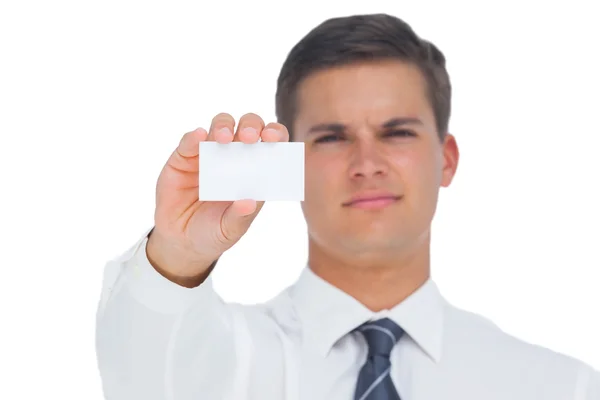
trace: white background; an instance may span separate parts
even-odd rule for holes
[[[273,121],[276,76],[288,50],[310,29],[325,18],[356,13],[389,12],[407,20],[419,34],[435,42],[446,55],[454,89],[452,128],[462,150],[458,175],[450,189],[443,189],[434,225],[433,274],[444,295],[456,305],[486,315],[505,330],[524,339],[577,357],[600,369],[600,205],[598,152],[600,147],[597,23],[594,1],[542,2],[490,2],[378,1],[311,2],[297,0],[273,2],[206,2],[60,1],[7,1],[0,4],[0,237],[0,399],[101,399],[94,349],[94,322],[104,262],[126,250],[152,225],[155,179],[183,133],[200,126],[207,127],[213,115],[224,110],[238,117],[251,110]],[[249,303],[266,301],[295,280],[306,259],[305,225],[298,204],[268,204],[243,240],[225,255],[214,276],[217,289],[226,300]]]

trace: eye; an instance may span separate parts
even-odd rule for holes
[[[315,140],[315,143],[323,143],[334,142],[343,139],[343,136],[340,134],[331,134],[329,135],[323,136]]]
[[[382,136],[389,137],[412,137],[416,136],[415,132],[414,132],[410,130],[402,129],[404,130],[396,130],[387,132]]]

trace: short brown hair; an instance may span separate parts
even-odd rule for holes
[[[407,23],[396,17],[385,14],[366,14],[328,19],[313,29],[292,48],[283,65],[277,82],[276,101],[276,112],[277,120],[288,128],[293,141],[293,124],[296,112],[296,91],[302,80],[312,73],[325,69],[357,62],[397,59],[414,64],[420,69],[427,83],[427,95],[434,113],[439,137],[443,140],[448,129],[451,106],[451,86],[444,55],[435,45],[419,37]]]

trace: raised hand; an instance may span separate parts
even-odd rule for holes
[[[190,287],[196,286],[202,282],[210,272],[210,267],[223,253],[234,245],[246,232],[264,204],[251,199],[211,202],[199,201],[199,156],[199,142],[204,141],[214,141],[225,144],[234,141],[240,141],[246,143],[256,143],[259,139],[265,142],[278,142],[289,141],[289,133],[285,126],[278,123],[265,124],[257,114],[246,114],[240,120],[236,129],[234,117],[226,113],[221,113],[213,118],[209,131],[199,128],[185,134],[163,168],[157,182],[156,193],[155,226],[150,236],[147,248],[147,254],[151,263],[162,275],[183,286]]]

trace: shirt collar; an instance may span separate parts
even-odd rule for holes
[[[382,311],[377,313],[368,309],[354,298],[329,283],[318,276],[307,266],[303,270],[292,289],[291,296],[297,313],[305,329],[305,337],[313,343],[321,355],[325,357],[337,341],[364,322],[385,317],[389,318],[401,326],[407,335],[431,358],[437,362],[441,357],[443,333],[443,322],[445,302],[438,289],[437,285],[430,279],[403,301],[390,310]]]

